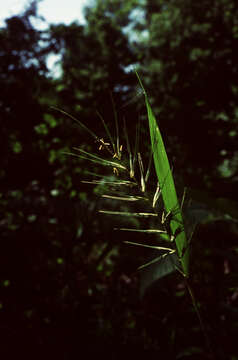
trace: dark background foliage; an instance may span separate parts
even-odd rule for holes
[[[112,96],[121,126],[125,117],[130,138],[134,141],[136,124],[140,118],[142,137],[139,150],[145,155],[149,149],[145,111],[142,98],[137,96],[138,84],[131,66],[136,65],[147,90],[164,138],[180,194],[184,185],[188,186],[188,206],[185,210],[186,220],[198,223],[191,246],[191,269],[193,285],[216,359],[238,359],[236,340],[238,323],[237,218],[238,145],[237,140],[238,107],[237,103],[238,25],[238,7],[235,0],[193,1],[189,0],[111,1],[97,1],[85,10],[86,24],[79,23],[50,25],[47,30],[41,31],[34,27],[32,20],[38,18],[37,1],[31,2],[24,12],[6,19],[5,26],[0,29],[0,144],[1,150],[0,185],[0,338],[2,359],[14,359],[16,353],[30,359],[46,358],[71,359],[82,356],[87,358],[104,356],[109,359],[118,359],[124,356],[142,358],[149,356],[167,359],[205,359],[209,357],[204,337],[181,276],[175,273],[158,280],[158,268],[149,268],[143,273],[135,272],[138,266],[155,255],[129,247],[122,242],[133,237],[113,231],[116,224],[112,217],[97,214],[104,205],[100,195],[104,189],[80,182],[90,177],[86,171],[103,173],[103,169],[79,159],[67,156],[63,153],[76,145],[97,152],[99,147],[91,136],[68,117],[51,107],[55,106],[75,116],[99,136],[107,140],[98,112],[102,115],[111,130],[115,133]],[[61,73],[53,77],[47,66],[47,58],[52,54],[60,56]],[[151,241],[139,236],[137,240]]]

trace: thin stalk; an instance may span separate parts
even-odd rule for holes
[[[133,178],[134,176],[133,162],[131,150],[130,145],[127,129],[126,125],[125,118],[123,118],[124,132],[126,141],[128,156],[129,154],[129,162],[130,174],[130,178]]]
[[[195,297],[191,285],[190,285],[187,277],[185,277],[185,281],[186,287],[191,298],[192,304],[198,318],[201,330],[202,330],[205,340],[206,345],[208,350],[211,357],[211,359],[215,359],[215,355],[211,345],[211,342],[207,331],[203,320]]]
[[[63,110],[54,106],[51,106],[52,109],[53,107],[53,109],[58,111],[67,116],[77,123],[79,125],[86,131],[97,141],[99,140],[98,136],[91,130],[80,121],[70,114]]]
[[[97,111],[97,114],[102,122],[108,137],[111,143],[113,150],[113,152],[108,149],[112,156],[116,151],[115,144],[112,137],[108,127],[103,118],[101,114]]]
[[[116,133],[116,148],[115,155],[116,153],[119,160],[120,158],[120,152],[121,154],[120,148],[120,144],[119,131],[118,118],[116,109],[114,100],[111,91],[110,94],[113,109],[113,113],[115,121]]]

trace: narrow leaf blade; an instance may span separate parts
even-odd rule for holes
[[[145,90],[137,72],[136,72],[139,82],[143,90],[144,94],[148,117],[151,141],[154,161],[155,168],[159,184],[160,184],[162,196],[166,212],[173,211],[173,209],[177,208],[179,203],[177,196],[173,178],[167,155],[161,134],[154,115],[151,107]],[[189,264],[189,253],[188,251],[186,235],[184,231],[184,226],[182,226],[182,229],[175,239],[179,257],[181,257],[181,262],[183,270],[186,276],[188,276],[189,272],[188,268]],[[175,234],[178,228],[183,224],[182,213],[179,206],[179,211],[176,211],[171,220],[169,225],[171,229],[172,234]],[[183,249],[187,249],[184,253]]]

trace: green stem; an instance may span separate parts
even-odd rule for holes
[[[199,309],[198,304],[195,298],[194,293],[189,283],[188,278],[185,278],[185,281],[186,287],[188,291],[192,301],[192,304],[193,306],[199,321],[201,329],[203,333],[208,351],[211,359],[215,359],[215,355],[211,345],[211,342],[207,331]]]

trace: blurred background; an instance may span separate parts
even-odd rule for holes
[[[136,124],[140,118],[142,138],[140,142],[141,153],[146,154],[149,150],[147,121],[143,98],[138,90],[138,83],[133,68],[137,68],[146,89],[161,130],[180,194],[188,186],[186,217],[197,225],[191,245],[192,253],[191,269],[194,289],[216,358],[234,360],[238,359],[236,339],[238,327],[238,109],[238,5],[235,0],[166,0],[122,0],[67,1],[67,9],[61,1],[42,0],[15,4],[9,13],[2,3],[0,7],[2,15],[0,30],[0,266],[0,345],[3,359],[15,359],[15,353],[24,355],[25,359],[40,358],[70,359],[100,357],[107,359],[120,359],[123,355],[142,359],[148,356],[166,359],[209,359],[203,333],[180,274],[171,274],[161,279],[156,267],[148,268],[142,273],[135,270],[147,258],[153,258],[154,254],[125,245],[122,241],[135,239],[135,235],[123,234],[112,229],[123,220],[97,213],[103,206],[100,187],[80,182],[91,177],[88,172],[103,174],[104,170],[79,158],[64,155],[75,146],[98,152],[98,145],[87,132],[68,117],[53,108],[58,107],[80,120],[100,138],[108,140],[98,112],[115,135],[114,110],[117,114],[120,127],[126,121],[129,137],[134,141]],[[56,18],[60,12],[66,17]]]

